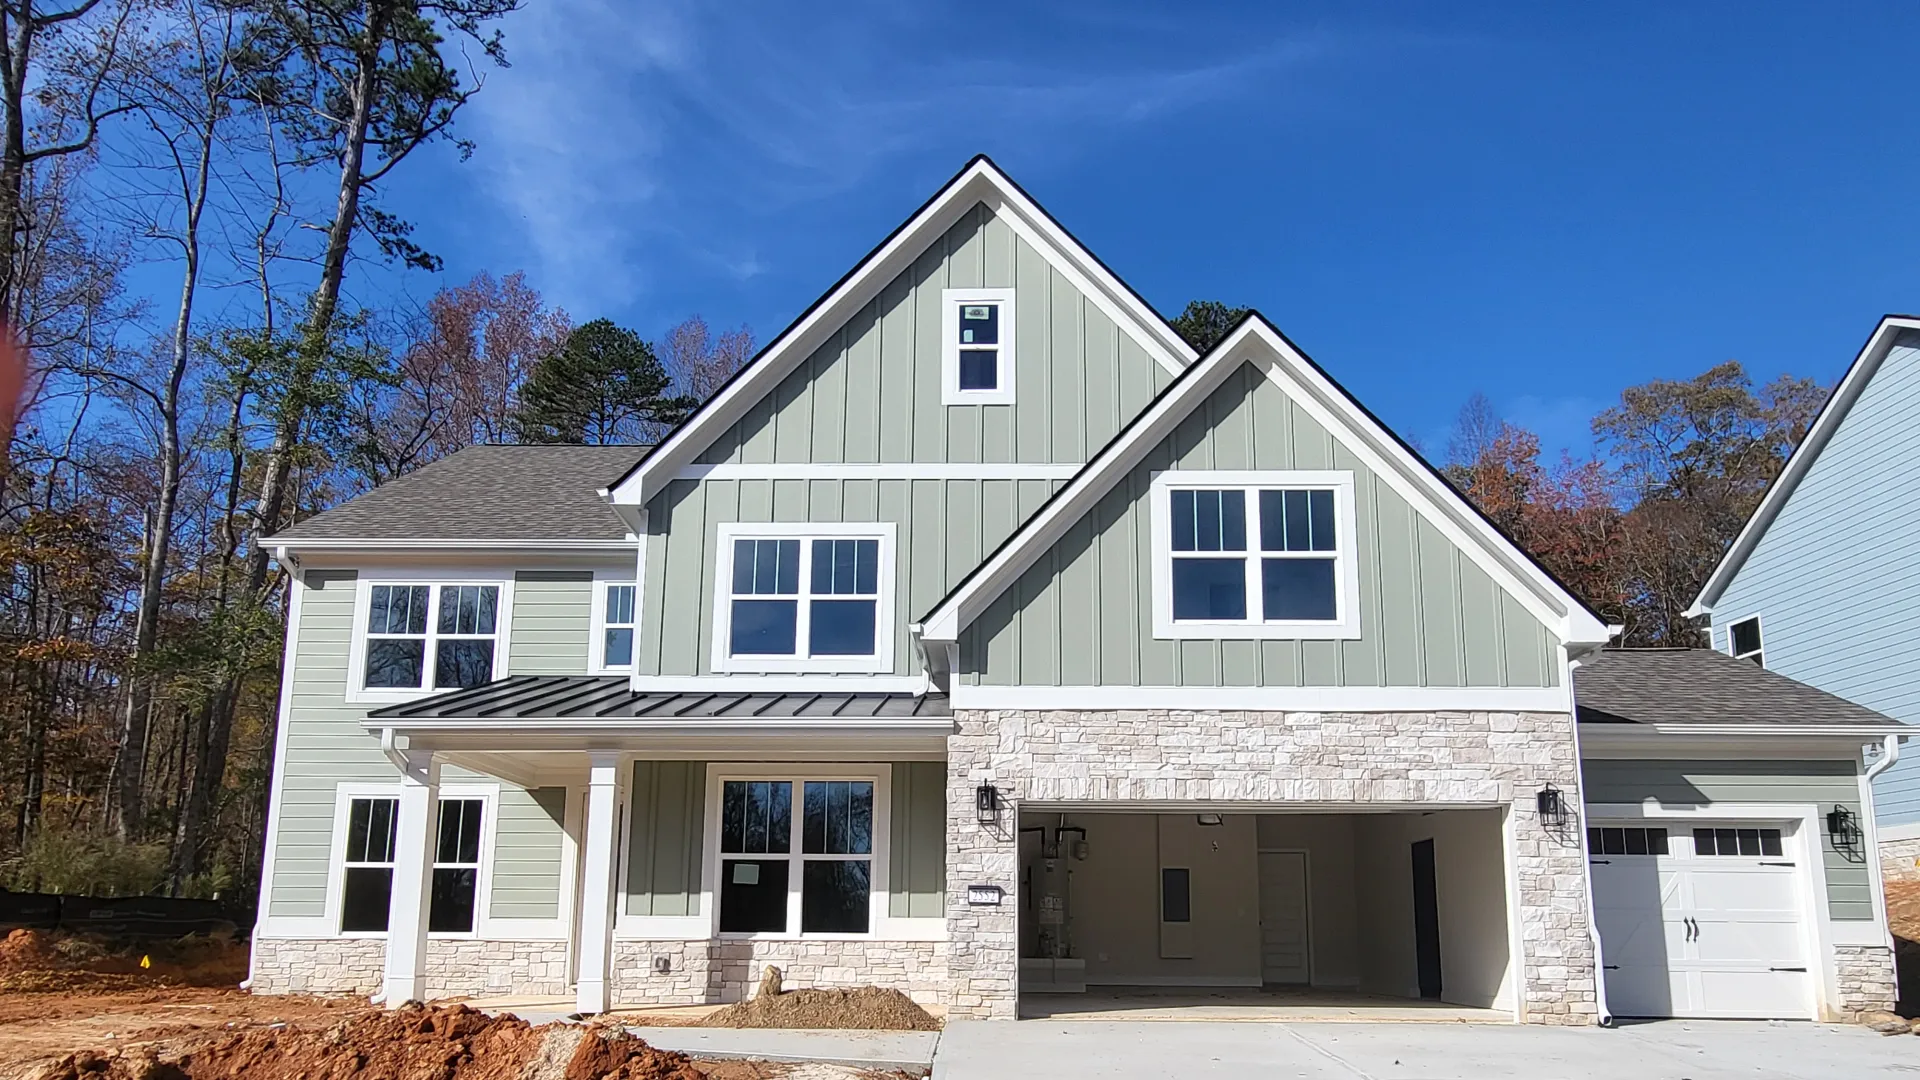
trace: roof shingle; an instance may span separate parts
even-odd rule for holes
[[[1691,724],[1856,724],[1900,726],[1897,721],[1847,700],[1755,665],[1709,649],[1608,649],[1595,654],[1574,670],[1574,687],[1579,721],[1586,723]]]
[[[648,446],[484,445],[469,447],[296,524],[269,539],[293,541],[315,539],[494,540],[622,540],[630,534],[627,527],[598,493],[646,455]]]

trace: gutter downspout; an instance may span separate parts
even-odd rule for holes
[[[1585,886],[1585,916],[1592,949],[1596,1015],[1596,1023],[1603,1028],[1611,1028],[1614,1022],[1608,1005],[1602,942],[1594,911],[1590,852],[1587,841],[1587,801],[1584,772],[1584,757],[1580,737],[1577,702],[1574,698],[1574,671],[1579,665],[1580,659],[1597,648],[1582,652],[1578,658],[1570,654],[1566,674],[1572,711],[1571,722],[1579,788],[1579,822],[1576,830]],[[1625,628],[1609,626],[1610,638],[1617,637]]]
[[[1882,754],[1879,760],[1866,769],[1864,776],[1870,790],[1875,778],[1884,772],[1898,761],[1901,736],[1891,734],[1884,737],[1882,744]]]

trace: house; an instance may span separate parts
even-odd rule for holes
[[[1920,316],[1888,315],[1879,322],[1778,477],[1706,582],[1687,614],[1710,617],[1713,647],[1911,724],[1920,720],[1920,543],[1910,523],[1920,514],[1920,478],[1908,450],[1920,425]],[[1897,761],[1876,786],[1874,839],[1886,875],[1920,878],[1920,761]]]
[[[1602,653],[1611,632],[1267,321],[1250,316],[1204,357],[984,157],[967,166],[658,447],[474,447],[294,526],[270,541],[294,579],[260,921],[254,939],[254,989],[376,992],[389,1002],[443,994],[565,994],[585,1013],[625,1004],[734,1001],[773,963],[794,983],[894,986],[955,1016],[1014,1017],[1025,999],[1143,986],[1369,994],[1359,1005],[1433,999],[1533,1023],[1590,1024],[1606,1012],[1595,943],[1633,956],[1634,1008],[1691,1015],[1827,1016],[1888,1003],[1891,963],[1876,904],[1843,853],[1865,784],[1860,746],[1892,721],[1806,690],[1839,720],[1811,724],[1776,676],[1741,663],[1712,670],[1753,708],[1738,716],[1686,694],[1691,660]],[[1748,912],[1718,887],[1740,872],[1770,875],[1778,904]],[[1600,678],[1592,723],[1574,723],[1575,665]],[[1582,752],[1590,727],[1605,804],[1583,809]],[[1589,847],[1610,873],[1597,924],[1588,889]]]

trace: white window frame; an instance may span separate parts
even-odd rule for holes
[[[591,609],[591,636],[589,646],[589,672],[596,674],[630,674],[636,669],[640,648],[641,590],[639,582],[630,576],[608,574],[602,577],[602,572],[596,572],[592,583],[593,593]],[[628,587],[634,590],[632,661],[623,665],[609,665],[606,661],[606,638],[609,590],[615,587]]]
[[[348,661],[346,701],[354,703],[394,703],[414,700],[431,695],[452,692],[452,688],[434,688],[433,679],[435,648],[440,635],[437,629],[441,586],[492,586],[498,589],[492,670],[493,682],[507,677],[513,586],[511,575],[495,576],[454,575],[398,571],[362,572],[357,579]],[[369,638],[367,629],[372,589],[377,585],[401,586],[424,585],[430,589],[421,688],[366,687],[365,665]]]
[[[703,866],[703,910],[710,937],[723,940],[846,941],[886,940],[889,927],[891,765],[816,765],[805,763],[754,765],[719,763],[709,766],[706,795]],[[724,783],[730,781],[791,781],[794,785],[789,879],[787,921],[790,930],[778,933],[720,932],[721,811]],[[809,781],[856,781],[872,783],[874,799],[868,930],[863,933],[800,933],[805,856],[803,852],[804,784]],[[766,859],[778,856],[734,855],[738,858]]]
[[[1354,475],[1346,470],[1171,470],[1154,474],[1150,482],[1151,576],[1154,636],[1159,639],[1244,640],[1283,639],[1358,639],[1361,635]],[[1261,618],[1260,561],[1278,554],[1259,551],[1259,490],[1333,489],[1336,515],[1335,560],[1336,618],[1332,620],[1266,620]],[[1174,620],[1173,606],[1170,492],[1177,490],[1241,490],[1247,493],[1246,529],[1247,618],[1239,620]],[[1314,552],[1311,557],[1325,557],[1325,553]]]
[[[891,674],[895,669],[894,607],[897,602],[894,523],[720,523],[716,531],[716,572],[713,580],[711,668],[714,673],[828,673]],[[734,657],[729,651],[734,541],[744,539],[799,539],[801,552],[796,633],[796,655],[791,657],[755,655]],[[810,631],[812,543],[816,539],[871,539],[879,542],[875,626],[875,651],[869,655],[811,657],[804,655]]]
[[[327,937],[385,939],[388,931],[343,931],[339,929],[343,906],[345,859],[351,808],[354,799],[381,798],[399,800],[402,787],[396,783],[343,782],[336,785],[334,818],[329,850],[323,921]],[[475,939],[489,936],[489,915],[499,803],[499,784],[440,784],[437,799],[477,799],[483,801],[480,859],[476,881],[474,928],[469,932],[430,932],[431,939]],[[438,803],[428,837],[429,876],[437,850]],[[407,839],[396,834],[396,851]]]
[[[1728,655],[1736,659],[1747,660],[1759,657],[1758,666],[1765,668],[1766,637],[1761,615],[1756,613],[1730,621],[1726,624],[1726,650]],[[1760,649],[1742,653],[1736,651],[1734,628],[1746,622],[1754,623],[1756,633],[1760,640]]]
[[[944,289],[941,295],[942,375],[943,401],[944,405],[1010,405],[1014,403],[1016,321],[1015,290],[1010,287],[988,288]],[[990,390],[964,390],[960,388],[959,308],[964,305],[990,303],[999,306],[996,388]]]

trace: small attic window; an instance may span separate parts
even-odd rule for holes
[[[994,289],[947,289],[942,294],[943,311],[942,326],[943,398],[946,405],[1004,405],[1013,403],[1014,347],[1014,290],[998,287]]]
[[[1729,651],[1736,659],[1747,659],[1760,666],[1765,667],[1761,630],[1760,617],[1756,615],[1731,624],[1729,628]]]

